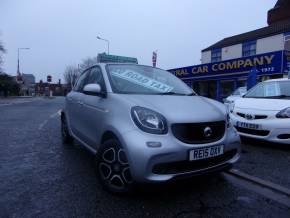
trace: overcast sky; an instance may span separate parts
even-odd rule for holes
[[[110,54],[137,57],[141,64],[152,65],[152,51],[158,50],[157,66],[165,69],[200,64],[201,50],[226,37],[263,27],[267,25],[267,11],[275,5],[276,0],[144,0],[0,0],[0,38],[8,52],[4,56],[4,69],[9,74],[16,75],[17,67],[17,47],[31,47],[28,51],[21,51],[21,72],[35,74],[37,82],[41,79],[45,80],[47,74],[51,74],[54,82],[63,78],[62,74],[67,65],[77,65],[83,58],[95,56],[99,53],[106,51],[107,47],[105,42],[96,39],[97,34],[110,40]]]

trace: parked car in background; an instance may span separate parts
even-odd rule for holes
[[[268,140],[266,141],[281,143],[290,145],[290,80],[285,78],[286,79],[278,79],[265,81],[258,84],[247,92],[245,96],[239,99],[237,99],[232,107],[230,116],[232,123],[235,127],[240,135],[243,136],[257,139]]]
[[[247,87],[240,87],[236,89],[231,95],[224,99],[225,106],[226,105],[228,106],[233,103],[238,99],[241,98],[245,93],[246,95],[247,89]]]
[[[198,96],[184,83],[169,72],[156,68],[133,64],[98,64],[84,71],[79,78],[75,87],[67,96],[65,106],[61,116],[63,142],[67,143],[75,139],[95,155],[95,166],[101,182],[106,189],[113,192],[123,193],[131,190],[136,183],[156,183],[169,181],[178,178],[224,170],[232,166],[240,158],[240,138],[229,122],[229,117],[223,104],[207,98]]]

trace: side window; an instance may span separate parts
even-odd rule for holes
[[[92,84],[97,83],[101,86],[102,90],[105,90],[105,85],[102,73],[101,68],[97,67],[95,67],[91,69],[90,73],[86,82],[86,84]]]
[[[74,88],[74,91],[80,92],[82,91],[86,81],[87,76],[90,71],[85,71],[79,78]]]

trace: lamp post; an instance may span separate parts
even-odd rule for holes
[[[18,48],[18,56],[17,69],[17,75],[20,76],[20,65],[19,56],[20,50],[28,50],[31,48]]]
[[[97,39],[102,40],[107,42],[108,56],[109,54],[109,44],[110,44],[109,40],[102,38],[98,36],[97,35]]]

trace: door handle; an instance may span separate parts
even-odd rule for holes
[[[78,101],[78,105],[79,103],[82,107],[84,104],[82,101]]]

